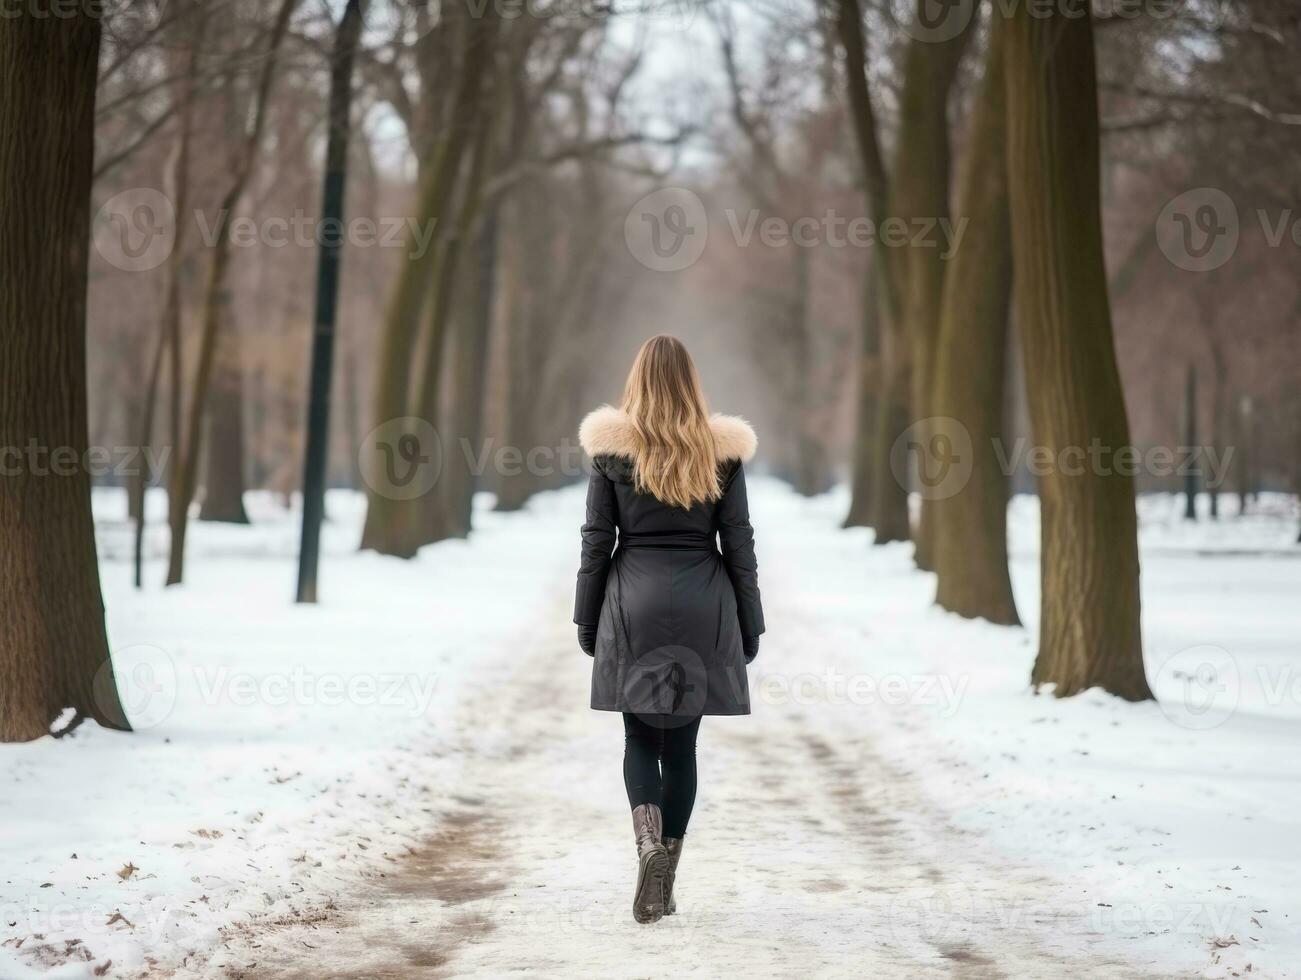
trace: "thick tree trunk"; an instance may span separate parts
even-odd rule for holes
[[[486,397],[489,342],[492,327],[497,261],[498,215],[495,205],[486,212],[479,231],[476,267],[471,291],[472,298],[459,322],[455,340],[453,361],[454,375],[458,381],[448,428],[454,440],[444,464],[444,511],[447,523],[445,532],[452,537],[467,537],[472,529],[472,505],[477,477],[471,470],[461,440],[476,460],[482,452],[484,403]]]
[[[503,241],[504,251],[502,296],[506,305],[504,339],[507,387],[503,397],[502,444],[526,454],[534,442],[538,424],[538,387],[534,341],[535,311],[547,307],[541,283],[542,273],[536,263],[530,264],[528,240],[516,237]],[[495,474],[495,510],[505,512],[519,511],[539,488],[539,481],[527,466],[501,467]],[[507,223],[511,227],[529,227],[534,217],[526,205],[531,203],[527,193],[535,188],[529,187],[522,193],[515,193],[509,203],[512,220]]]
[[[900,264],[893,249],[877,249],[865,291],[860,358],[857,423],[853,459],[853,485],[851,511],[844,524],[881,524],[874,539],[878,544],[908,535],[907,489],[898,486],[891,473],[890,456],[894,438],[908,424],[899,417],[900,393],[890,382],[899,372],[900,365],[887,363],[884,351],[898,349],[898,342],[884,343],[882,337],[898,332],[900,319]],[[878,224],[887,217],[889,189],[871,95],[867,83],[866,53],[859,0],[839,0],[837,7],[837,34],[846,55],[846,84],[869,215]]]
[[[245,464],[245,400],[241,342],[238,332],[227,329],[220,362],[216,367],[208,397],[206,451],[203,500],[198,519],[205,521],[241,524],[250,523],[242,501],[246,487]]]
[[[129,729],[115,685],[106,634],[91,507],[89,475],[83,461],[88,444],[85,335],[95,97],[101,24],[97,17],[22,17],[0,19],[0,275],[0,444],[9,448],[0,482],[0,742],[41,738],[66,707],[111,729]]]
[[[1087,0],[1066,0],[1066,10],[1047,18],[1034,16],[1027,6],[1018,6],[1005,25],[1009,176],[1015,298],[1035,441],[1063,462],[1039,480],[1041,511],[1041,588],[1040,643],[1031,683],[1053,685],[1056,696],[1069,696],[1096,686],[1131,700],[1151,698],[1142,659],[1136,513],[1132,478],[1118,474],[1113,456],[1106,466],[1092,466],[1087,457],[1094,444],[1113,454],[1129,445],[1128,424],[1116,361],[1104,265],[1099,193],[1098,107],[1091,16]]]
[[[179,584],[182,580],[190,504],[195,496],[208,391],[218,353],[218,337],[224,285],[230,259],[231,223],[256,159],[265,122],[276,61],[297,0],[282,0],[267,46],[254,99],[252,124],[246,134],[231,183],[223,199],[219,215],[219,233],[213,248],[203,306],[200,346],[184,445],[175,450],[183,456],[173,468],[170,511],[171,539],[167,585]]]
[[[452,210],[453,198],[462,159],[473,128],[475,112],[479,108],[484,76],[494,50],[499,20],[490,4],[482,17],[470,17],[464,26],[465,48],[452,113],[446,135],[440,142],[423,187],[416,215],[425,227],[440,227]],[[375,427],[410,417],[411,367],[420,317],[447,249],[437,246],[403,264],[387,311],[375,389]],[[367,493],[368,507],[360,548],[398,557],[412,557],[419,546],[411,501],[398,499],[383,487],[370,486]],[[430,336],[430,341],[441,348],[441,336]]]
[[[940,222],[949,220],[950,146],[948,127],[948,97],[971,31],[969,26],[952,39],[937,42],[929,39],[914,39],[909,44],[905,58],[898,144],[891,203],[894,217]],[[902,301],[904,331],[911,346],[911,423],[920,423],[934,414],[930,404],[945,266],[943,240],[936,227],[923,242],[907,246],[903,254],[904,269]],[[915,559],[920,569],[934,568],[932,516],[933,501],[922,495],[920,516],[914,531]],[[918,19],[930,0],[918,0]],[[929,440],[926,432],[918,432],[924,443]]]
[[[1003,433],[1007,337],[1012,266],[1006,161],[1006,122],[1001,29],[991,33],[984,76],[970,128],[967,154],[960,178],[959,219],[967,222],[962,249],[947,263],[932,405],[935,415],[963,427],[969,436],[972,467],[964,486],[938,486],[932,509],[938,605],[961,615],[1003,624],[1019,623],[1009,578],[1006,536],[1008,477],[1002,469],[994,446]],[[953,438],[949,433],[936,432],[935,436]]]

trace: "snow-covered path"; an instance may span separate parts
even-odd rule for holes
[[[1010,512],[1011,572],[1026,630],[963,620],[933,608],[934,579],[913,569],[907,545],[870,547],[870,532],[840,530],[844,491],[805,501],[774,481],[755,478],[751,492],[769,631],[751,675],[753,716],[706,719],[700,734],[700,792],[679,879],[679,915],[648,927],[631,921],[632,841],[620,770],[622,731],[617,715],[586,710],[590,661],[579,652],[569,623],[582,489],[545,494],[518,515],[482,513],[473,540],[432,546],[410,563],[355,552],[361,500],[332,494],[322,606],[292,606],[296,517],[261,499],[248,529],[198,524],[185,588],[132,590],[120,499],[101,500],[101,556],[114,650],[137,732],[126,736],[85,725],[66,740],[0,747],[0,978],[496,977],[529,970],[545,976],[741,975],[1030,977],[1295,976],[1301,950],[1295,883],[1301,875],[1301,653],[1295,596],[1301,592],[1294,502],[1280,497],[1255,517],[1191,525],[1170,497],[1141,499],[1145,656],[1161,704],[1129,704],[1095,692],[1060,702],[1028,691],[1038,585],[1035,501],[1017,497]],[[165,542],[150,538],[156,574]]]
[[[442,819],[422,848],[327,921],[249,932],[230,945],[220,962],[233,976],[296,978],[313,973],[342,977],[502,976],[531,970],[546,976],[752,975],[1021,977],[1062,975],[1071,970],[1117,978],[1162,976],[1157,964],[1128,964],[1089,949],[1089,909],[1051,878],[994,858],[973,835],[956,831],[921,795],[914,781],[834,721],[794,705],[770,706],[748,719],[706,719],[700,738],[701,794],[679,877],[679,914],[648,927],[632,922],[630,898],[635,862],[619,773],[622,730],[617,715],[584,711],[589,662],[577,651],[564,617],[568,596],[557,596],[555,621],[521,657],[510,689],[471,683],[455,727],[467,766]]]

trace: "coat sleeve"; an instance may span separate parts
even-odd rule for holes
[[[739,463],[725,484],[724,491],[716,510],[721,553],[736,596],[739,622],[743,636],[757,636],[765,632],[765,627],[757,575],[757,563],[754,547],[754,532],[749,519],[747,492],[743,467]]]
[[[589,480],[586,508],[586,519],[581,531],[582,537],[581,561],[577,579],[574,620],[577,624],[594,626],[598,624],[614,547],[616,542],[617,514],[617,502],[613,482],[595,465]]]

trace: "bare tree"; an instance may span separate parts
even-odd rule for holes
[[[433,301],[425,345],[424,374],[413,379],[411,369],[420,317],[430,299],[431,285],[439,282],[441,296],[448,296],[440,275],[447,254],[444,242],[403,264],[387,309],[375,388],[375,425],[390,423],[412,416],[413,384],[434,384],[429,373],[439,371],[446,308]],[[455,191],[465,151],[472,141],[474,120],[479,108],[485,74],[495,49],[499,20],[490,7],[486,16],[466,18],[461,29],[464,47],[451,118],[424,181],[416,216],[422,227],[440,227],[455,210]],[[369,489],[367,513],[361,547],[400,557],[411,557],[419,547],[416,518],[420,501],[400,500],[374,487]]]
[[[281,0],[266,46],[252,105],[252,114],[233,168],[231,182],[222,200],[217,238],[213,246],[203,305],[199,355],[192,391],[189,417],[183,446],[173,447],[180,458],[174,467],[171,493],[173,500],[170,510],[171,540],[167,585],[179,584],[183,578],[185,546],[190,505],[196,490],[204,420],[208,407],[208,394],[218,350],[226,276],[230,260],[231,238],[231,219],[241,200],[258,155],[278,56],[297,0]]]

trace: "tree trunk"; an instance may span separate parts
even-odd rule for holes
[[[1197,450],[1197,386],[1195,366],[1190,363],[1187,370],[1184,412],[1185,429],[1184,436],[1184,443],[1190,453]],[[1190,461],[1185,474],[1185,520],[1197,520],[1196,502],[1198,487],[1196,465]]]
[[[416,214],[425,227],[440,227],[450,213],[460,167],[479,104],[484,75],[493,54],[499,20],[490,4],[482,17],[470,17],[464,25],[465,46],[453,109],[446,136],[440,141],[421,194]],[[409,417],[410,375],[418,325],[445,250],[437,245],[418,258],[411,258],[403,264],[385,318],[376,382],[374,423],[377,428]],[[410,501],[399,499],[383,487],[370,486],[361,548],[399,557],[413,557],[417,547],[413,523],[406,518],[411,512]],[[430,337],[431,342],[441,344],[441,338]]]
[[[241,342],[238,332],[227,329],[220,364],[216,366],[208,399],[206,453],[203,500],[198,519],[205,521],[241,524],[250,523],[242,500],[246,488],[245,467],[245,402]]]
[[[1212,377],[1209,446],[1222,453],[1226,448],[1225,431],[1225,393],[1227,389],[1227,368],[1222,347],[1217,338],[1212,334],[1210,341],[1212,368]],[[1220,479],[1216,478],[1213,483],[1208,483],[1210,514],[1211,519],[1219,519],[1219,498],[1222,488]]]
[[[892,192],[892,216],[907,220],[946,221],[949,217],[950,151],[948,127],[949,94],[971,31],[970,25],[950,40],[912,39],[905,56],[897,155]],[[911,424],[923,423],[934,413],[930,404],[945,266],[944,251],[938,231],[931,231],[929,244],[910,245],[903,252],[904,275],[902,296],[903,328],[911,348]],[[934,568],[932,521],[933,501],[922,495],[920,516],[913,534],[916,564],[923,569]],[[930,0],[917,0],[918,19]],[[928,433],[918,430],[922,443],[929,443]]]
[[[1129,445],[1128,424],[1116,361],[1103,256],[1099,184],[1098,111],[1091,14],[1086,0],[1066,0],[1066,9],[1048,18],[1034,16],[1027,6],[1018,6],[1005,24],[1009,178],[1015,297],[1035,440],[1057,459],[1080,459],[1096,444],[1113,453]],[[1151,698],[1142,659],[1136,513],[1132,478],[1118,474],[1112,457],[1110,466],[1059,465],[1039,480],[1041,508],[1041,587],[1040,646],[1031,677],[1033,685],[1052,684],[1059,698],[1097,686],[1132,701]]]
[[[1251,395],[1242,395],[1239,400],[1235,410],[1234,419],[1235,440],[1237,451],[1233,468],[1237,493],[1239,500],[1238,515],[1243,516],[1248,513],[1254,488],[1254,409]]]
[[[797,386],[792,402],[795,427],[795,469],[792,482],[797,493],[803,496],[813,496],[826,492],[833,483],[827,454],[820,435],[815,409],[817,386],[813,378],[814,360],[808,320],[811,291],[811,258],[809,249],[796,246],[793,250],[794,279],[788,328],[792,346],[791,354]]]
[[[535,372],[530,370],[531,310],[542,305],[540,293],[532,279],[539,273],[528,264],[528,249],[525,242],[517,238],[513,243],[509,238],[503,241],[504,250],[502,295],[506,308],[504,316],[504,356],[506,375],[506,389],[503,395],[502,440],[505,447],[516,447],[525,452],[532,443],[535,417]],[[525,467],[503,467],[495,475],[496,511],[508,512],[522,509],[537,487],[537,481]],[[527,226],[529,215],[523,205],[527,198],[517,194],[509,203],[511,220],[509,227]]]
[[[133,551],[133,581],[136,589],[143,589],[143,546],[146,517],[145,505],[149,474],[143,465],[138,465],[136,471],[128,477],[129,517],[134,520]],[[159,333],[151,361],[144,404],[139,422],[139,437],[137,445],[140,449],[138,460],[142,460],[146,449],[151,446],[156,404],[165,349],[167,345],[165,334]]]
[[[866,289],[858,395],[859,406],[854,451],[852,504],[845,525],[868,524],[877,527],[876,544],[908,537],[907,489],[898,486],[891,471],[890,455],[894,440],[907,423],[901,419],[898,358],[888,363],[884,352],[899,348],[898,341],[883,342],[883,337],[896,335],[900,319],[900,265],[893,250],[882,248],[875,251]],[[875,112],[866,79],[867,65],[859,0],[840,0],[837,9],[837,33],[846,55],[846,84],[869,215],[878,224],[887,217],[889,185],[879,141]]]
[[[497,206],[492,206],[485,215],[478,234],[478,252],[471,301],[460,321],[455,340],[454,373],[460,384],[455,394],[449,428],[456,444],[449,446],[444,469],[444,513],[447,521],[446,532],[451,537],[467,537],[472,529],[472,506],[477,477],[471,470],[460,440],[476,460],[482,449],[489,343],[492,328],[497,260],[498,218]]]
[[[855,434],[851,454],[851,501],[849,511],[843,523],[844,527],[870,526],[872,515],[872,494],[876,457],[872,450],[876,433],[880,366],[880,313],[871,272],[864,293],[863,310],[860,322],[860,345],[857,377]]]
[[[876,457],[872,466],[874,481],[872,493],[874,544],[882,544],[909,540],[911,532],[909,510],[906,458],[901,460],[899,456],[907,451],[901,438],[910,423],[909,396],[910,366],[907,341],[899,328],[890,328],[883,334],[876,436],[873,447]]]
[[[181,286],[184,263],[183,237],[187,222],[181,219],[187,214],[190,147],[193,128],[191,108],[196,87],[199,55],[202,49],[207,20],[202,8],[193,7],[185,0],[179,0],[175,9],[179,30],[177,48],[185,48],[186,56],[173,55],[173,68],[181,75],[175,86],[179,107],[177,136],[170,163],[169,194],[178,218],[166,269],[165,299],[156,352],[151,368],[138,444],[142,450],[152,445],[162,368],[166,362],[170,373],[170,385],[168,411],[170,434],[166,481],[170,485],[170,470],[180,443],[182,376],[181,328],[182,308]],[[145,506],[148,474],[142,470],[133,480],[132,493],[136,497],[134,547],[134,584],[137,589],[143,588],[143,548],[147,517]]]
[[[1006,532],[1008,477],[1002,470],[995,447],[1004,430],[1006,356],[1012,263],[1008,208],[1005,101],[1001,29],[991,32],[985,72],[973,117],[960,182],[959,219],[967,222],[962,248],[949,260],[945,277],[932,406],[935,415],[970,437],[959,452],[971,452],[971,472],[961,487],[938,483],[932,509],[938,605],[961,615],[1002,624],[1019,624],[1009,577]],[[952,433],[936,432],[934,438],[952,438]]]
[[[219,215],[219,232],[213,248],[203,307],[199,354],[184,444],[175,448],[183,456],[173,468],[170,511],[171,539],[167,585],[179,584],[183,577],[189,506],[195,495],[208,390],[218,350],[217,343],[225,278],[230,259],[231,223],[256,159],[264,126],[275,64],[297,0],[282,0],[267,46],[254,99],[252,124],[246,133],[231,184],[224,197]]]
[[[19,17],[0,23],[0,215],[0,444],[22,453],[7,457],[0,487],[0,742],[39,739],[66,708],[116,730],[130,730],[114,680],[106,633],[91,506],[90,478],[83,461],[88,447],[85,330],[95,100],[101,23],[97,17]]]

